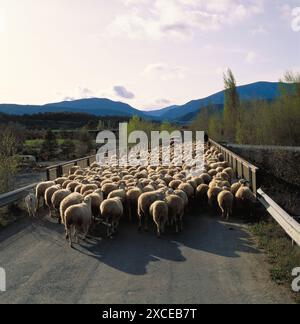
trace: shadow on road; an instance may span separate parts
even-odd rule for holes
[[[84,257],[88,256],[122,272],[134,275],[143,275],[147,273],[147,267],[153,262],[158,262],[161,260],[167,260],[176,263],[182,263],[186,261],[185,253],[187,249],[190,249],[229,258],[239,258],[241,253],[249,253],[256,254],[260,252],[252,246],[249,234],[238,224],[220,222],[217,218],[211,217],[206,215],[194,216],[186,216],[184,227],[184,233],[176,235],[173,230],[168,230],[163,239],[157,239],[154,225],[151,227],[149,233],[138,233],[136,224],[130,224],[125,220],[121,223],[118,235],[113,239],[107,239],[105,235],[105,230],[103,227],[97,228],[85,242],[81,242],[80,245],[75,245],[74,249]],[[66,253],[71,253],[64,238],[64,229],[62,225],[58,225],[55,220],[51,220],[44,218],[36,220],[27,220],[22,224],[18,224],[0,232],[0,242],[20,231],[25,229],[24,233],[30,233],[37,242],[44,240],[55,245],[57,249],[65,248]]]

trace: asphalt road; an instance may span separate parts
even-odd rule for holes
[[[255,248],[251,238],[243,225],[235,223],[228,225],[208,216],[190,216],[186,221],[184,234],[180,235],[170,233],[160,240],[155,237],[154,229],[148,233],[138,234],[136,226],[126,223],[122,224],[119,235],[113,240],[97,238],[90,239],[74,249],[70,249],[64,238],[62,227],[45,219],[32,221],[25,220],[0,231],[0,267],[5,268],[7,277],[7,292],[0,294],[0,303],[172,303],[196,304],[201,303],[292,303],[289,295],[285,289],[276,285],[270,280],[264,255]],[[101,230],[97,235],[105,233]]]

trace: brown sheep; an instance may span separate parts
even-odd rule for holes
[[[163,235],[165,231],[165,225],[167,224],[168,220],[168,206],[166,202],[162,201],[155,201],[150,207],[150,214],[152,217],[157,227],[157,234],[158,238],[160,238],[162,233]],[[175,196],[175,197],[179,198],[176,196]]]
[[[222,217],[226,218],[227,222],[232,214],[234,198],[233,194],[229,191],[227,190],[223,190],[225,191],[220,192],[217,199],[218,199],[218,204],[222,212]]]
[[[184,200],[178,196],[176,195],[168,195],[165,200],[168,206],[169,210],[169,221],[171,226],[175,224],[176,229],[176,233],[182,232],[183,228],[183,220],[185,207]]]
[[[56,185],[57,184],[53,181],[46,181],[48,182],[43,182],[38,184],[36,188],[36,192],[37,210],[38,210],[40,206],[40,201],[42,198],[43,202],[45,208],[46,206],[45,199],[45,193],[47,189],[51,187]]]

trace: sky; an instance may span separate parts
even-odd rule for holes
[[[113,100],[125,102],[138,109],[149,110],[177,104],[183,104],[191,100],[205,97],[223,89],[223,73],[228,67],[232,69],[239,85],[260,81],[278,81],[287,70],[300,71],[300,0],[98,0],[0,0],[0,103],[38,104],[93,97],[105,97]]]

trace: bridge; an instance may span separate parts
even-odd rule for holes
[[[7,271],[7,291],[0,294],[0,303],[162,303],[186,304],[205,303],[294,303],[285,290],[271,281],[264,254],[256,247],[254,240],[246,225],[238,219],[234,219],[229,223],[221,221],[219,216],[204,212],[195,211],[186,217],[183,234],[177,235],[170,232],[159,241],[154,234],[154,228],[148,233],[138,234],[136,226],[123,219],[120,232],[114,240],[105,239],[104,228],[98,228],[91,233],[87,241],[71,250],[64,238],[64,228],[42,213],[38,219],[30,219],[25,217],[19,222],[0,231],[0,266]],[[210,144],[218,147],[232,167],[238,178],[246,178],[261,204],[286,232],[294,243],[300,245],[300,225],[259,188],[258,168],[219,144],[211,140]],[[88,166],[95,161],[95,155],[48,168],[45,177],[49,180],[65,174],[73,165]],[[24,188],[0,196],[0,207],[22,200],[37,184],[33,184]]]

